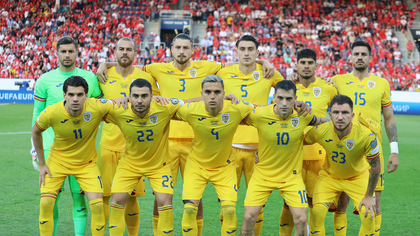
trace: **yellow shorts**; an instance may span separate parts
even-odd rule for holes
[[[242,175],[242,172],[244,172],[245,182],[247,187],[252,175],[254,169],[255,163],[255,151],[257,150],[247,149],[243,149],[232,147],[232,150],[230,159],[234,161],[236,169],[237,177],[237,189],[239,189]]]
[[[342,192],[347,193],[352,200],[355,206],[358,206],[360,202],[363,198],[366,192],[368,184],[369,170],[360,175],[349,180],[345,180],[334,178],[324,170],[319,171],[319,178],[317,183],[315,187],[313,199],[313,204],[320,203],[330,203],[337,200],[341,193]]]
[[[111,187],[112,183],[119,161],[121,158],[123,153],[107,149],[101,146],[99,150],[98,157],[99,157],[98,166],[100,170],[102,178],[103,186],[104,196],[111,196]],[[135,190],[130,194],[134,197],[140,197],[145,196],[145,187],[144,178],[139,180]]]
[[[45,186],[41,186],[41,193],[49,192],[54,193],[59,191],[66,177],[70,175],[74,176],[81,187],[85,192],[90,192],[103,193],[103,187],[101,178],[99,170],[95,162],[92,161],[86,164],[77,166],[70,166],[67,164],[64,165],[52,160],[50,157],[47,161],[47,165],[53,178],[49,178],[48,173],[45,177]]]
[[[321,165],[323,161],[324,160],[304,160],[303,162],[302,175],[303,181],[306,187],[307,195],[312,198],[315,186],[318,179],[318,174],[321,169]]]
[[[183,178],[184,174],[185,164],[191,149],[191,144],[192,140],[190,139],[169,139],[169,165],[171,169],[172,175],[173,186],[176,186],[177,182],[178,170],[181,169],[181,175]]]
[[[384,173],[385,169],[384,158],[382,148],[382,146],[380,146],[380,152],[379,150],[380,155],[381,167],[381,173],[376,186],[375,191],[383,191],[384,189]]]
[[[262,178],[260,175],[254,174],[251,179],[247,193],[245,199],[244,206],[262,206],[266,203],[269,196],[273,190],[279,190],[280,195],[283,196],[288,205],[292,207],[303,208],[307,208],[308,206],[305,187],[302,178],[299,177],[287,182],[272,182]]]
[[[189,158],[186,163],[185,170],[182,200],[197,200],[201,199],[204,191],[208,182],[211,182],[214,186],[220,200],[224,200],[237,201],[237,192],[236,183],[237,183],[235,165],[232,161],[231,163],[221,167],[212,169],[205,169],[200,166],[194,159]]]
[[[163,193],[173,194],[173,189],[171,173],[170,167],[167,165],[157,169],[151,169],[143,168],[140,166],[134,166],[125,161],[126,158],[123,158],[119,163],[118,167],[115,174],[111,190],[112,193],[120,193],[124,192],[131,193],[138,182],[144,177],[148,177],[151,186],[154,192]]]

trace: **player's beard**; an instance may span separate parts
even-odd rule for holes
[[[306,80],[310,80],[308,79],[312,78],[313,74],[311,75],[300,75],[300,77]]]
[[[75,63],[75,61],[71,61],[73,62],[69,64],[65,64],[64,61],[65,60],[60,60],[60,65],[62,65],[62,66],[67,68],[72,67]]]
[[[120,57],[122,58],[117,59],[118,64],[122,67],[125,68],[131,66],[132,66],[133,60],[134,59],[130,59],[129,57],[124,57],[124,58],[128,59],[128,60],[124,62],[122,61],[123,57]]]
[[[337,128],[334,124],[335,129],[339,131],[343,131],[347,129],[351,123],[350,121],[344,128],[341,129]]]
[[[150,103],[146,106],[145,106],[142,108],[133,107],[136,112],[138,113],[142,113],[146,111],[148,111],[148,110],[150,107]]]
[[[360,72],[362,72],[367,69],[368,65],[369,64],[362,63],[364,64],[357,64],[357,61],[353,66],[355,70],[356,70]]]
[[[189,61],[189,57],[186,56],[182,58],[174,57],[174,59],[178,64],[182,65],[188,62]]]

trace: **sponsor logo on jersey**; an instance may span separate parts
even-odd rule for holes
[[[121,88],[125,89],[128,88],[128,84],[121,84]]]
[[[373,81],[369,80],[367,83],[368,87],[371,89],[373,89],[375,87],[376,83]]]
[[[349,82],[345,84],[349,85],[353,83],[355,82]]]
[[[211,121],[211,125],[218,125],[218,121]]]
[[[76,125],[80,124],[80,120],[76,120],[78,121],[73,121],[73,124]]]
[[[126,120],[126,123],[129,123],[133,121],[132,119],[128,119],[130,120]]]
[[[315,97],[318,97],[321,93],[321,88],[319,87],[314,87],[313,89],[313,93]]]
[[[203,118],[198,118],[199,121],[201,121],[207,118],[201,117]]]
[[[168,234],[174,231],[172,230],[168,230],[170,231],[162,231],[166,234]]]
[[[225,113],[221,114],[221,119],[224,124],[227,124],[229,121],[230,117],[229,113]]]
[[[327,139],[329,140],[325,140],[325,142],[330,142],[334,140],[331,139]]]
[[[189,70],[189,75],[192,77],[196,77],[197,75],[197,70],[194,68]]]
[[[237,230],[236,229],[231,231],[225,231],[229,234],[231,234],[236,232]]]
[[[343,145],[336,144],[337,148],[342,149],[343,147]]]
[[[82,208],[79,210],[77,210],[77,212],[81,212],[85,210],[86,210],[86,208]]]
[[[108,83],[112,84],[118,81],[114,80]]]
[[[167,71],[167,73],[176,73],[173,71]]]
[[[147,122],[141,122],[139,123],[141,127],[148,125],[147,124]]]
[[[41,224],[42,225],[48,222],[49,221],[47,221],[38,222]]]
[[[59,83],[61,84],[56,85],[56,87],[59,87],[63,85],[63,83]]]
[[[68,119],[64,119],[66,120],[61,121],[61,123],[64,123],[68,121]]]
[[[281,124],[281,128],[288,128],[288,124]]]
[[[309,97],[309,94],[311,93],[303,92],[303,96],[305,97]]]
[[[299,124],[299,117],[294,117],[292,118],[291,119],[291,123],[292,127],[296,128]]]
[[[352,150],[355,144],[356,143],[352,140],[346,140],[346,146],[348,150]]]
[[[253,71],[252,78],[256,81],[258,81],[260,78],[260,72],[259,71],[255,71],[254,73]]]
[[[233,75],[235,76],[231,76],[231,78],[235,78],[239,76],[237,75]]]
[[[152,124],[156,124],[158,120],[158,118],[157,114],[152,114],[154,115],[149,116],[149,120]]]
[[[90,111],[88,112],[83,113],[83,119],[87,122],[89,122],[90,121],[92,116]]]
[[[275,121],[268,123],[268,125],[272,125],[276,123],[276,121]]]
[[[364,85],[358,85],[357,84],[358,88],[363,89],[364,87]]]

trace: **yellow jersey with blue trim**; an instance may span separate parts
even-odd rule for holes
[[[283,80],[283,78],[279,72],[275,71],[273,78],[268,79],[263,76],[263,72],[262,65],[256,63],[256,70],[246,75],[239,69],[239,64],[229,66],[222,69],[216,74],[224,80],[225,94],[233,94],[238,98],[254,104],[267,105],[270,91],[279,81]],[[233,141],[234,144],[258,144],[258,136],[257,131],[254,127],[248,126],[239,126],[234,136]]]
[[[99,124],[108,113],[114,104],[110,101],[106,99],[99,99],[91,98],[85,101],[82,113],[76,117],[71,116],[65,109],[65,101],[57,103],[47,107],[36,120],[35,124],[42,132],[51,126],[55,133],[53,143],[51,147],[48,159],[71,165],[82,165],[93,161],[96,162],[97,156],[95,145],[96,136]]]
[[[181,120],[186,121],[192,127],[195,137],[191,145],[191,151],[189,157],[205,169],[212,169],[224,166],[231,163],[230,157],[233,137],[238,126],[241,122],[253,109],[253,105],[245,101],[242,101],[238,104],[232,104],[231,101],[223,100],[223,109],[215,116],[212,115],[206,110],[204,101],[186,104],[181,107],[176,114],[176,117]]]
[[[224,64],[215,62],[205,61],[196,61],[190,60],[190,66],[186,68],[182,71],[173,65],[173,62],[167,63],[154,63],[144,66],[143,70],[151,75],[158,83],[161,96],[165,97],[174,98],[185,100],[201,96],[201,84],[203,79],[208,75],[215,74],[224,67]],[[195,137],[191,128],[187,123],[175,120],[173,120],[171,125],[169,137],[172,138],[180,138],[191,139]]]
[[[309,125],[314,125],[318,122],[317,117],[310,113],[306,117],[302,116],[298,116],[295,111],[285,119],[274,113],[275,104],[263,107],[258,107],[252,111],[248,117],[244,120],[246,124],[253,126],[258,129],[259,143],[259,151],[258,149],[259,162],[255,165],[253,174],[257,174],[262,178],[274,182],[283,182],[297,178],[301,178],[302,164],[302,153],[304,129]]]
[[[335,95],[337,95],[337,91],[335,87],[327,83],[322,79],[316,77],[314,82],[310,83],[308,87],[306,87],[301,84],[296,85],[297,89],[296,93],[297,97],[297,100],[301,101],[305,103],[311,107],[314,114],[318,117],[326,117],[327,110],[330,105],[330,102]],[[325,155],[325,151],[322,146],[316,143],[312,145],[307,145],[303,146],[303,160],[320,160],[324,159]],[[307,127],[305,130],[306,133],[311,127]]]
[[[334,130],[334,126],[332,122],[328,122],[312,128],[305,134],[304,143],[307,144],[312,144],[317,142],[325,148],[327,155],[322,164],[322,168],[335,178],[344,179],[348,180],[356,177],[362,174],[369,169],[369,164],[366,160],[379,157],[380,145],[378,141],[377,135],[368,128],[358,122],[352,122],[351,132],[347,135],[340,139]]]
[[[125,78],[122,77],[122,75],[117,73],[114,66],[107,70],[107,75],[108,79],[105,84],[99,83],[100,88],[102,91],[103,97],[107,99],[113,99],[127,97],[129,96],[129,90],[131,83],[135,80],[140,78],[146,80],[150,82],[152,86],[153,95],[159,95],[159,91],[156,82],[151,75],[145,72],[140,69],[135,67],[132,73]],[[109,123],[104,123],[103,127],[101,139],[101,145],[107,149],[119,152],[123,152],[125,148],[125,140],[119,128],[113,124]]]
[[[171,99],[171,102],[166,105],[162,105],[154,100],[151,101],[149,111],[142,119],[133,112],[131,103],[129,103],[129,108],[124,110],[123,107],[111,109],[105,121],[116,125],[121,129],[126,141],[126,147],[123,153],[123,158],[129,163],[134,166],[143,168],[154,169],[167,165],[167,159],[169,155],[168,150],[168,140],[170,121],[183,102],[177,99]]]

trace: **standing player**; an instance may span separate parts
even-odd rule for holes
[[[369,44],[363,41],[355,41],[351,46],[352,53],[351,58],[353,64],[354,72],[343,75],[338,75],[332,78],[337,87],[339,94],[346,95],[354,100],[354,112],[357,114],[361,113],[366,118],[370,119],[379,124],[381,123],[381,110],[384,118],[384,123],[391,148],[391,154],[388,161],[388,173],[394,172],[398,166],[398,138],[395,118],[394,117],[392,105],[390,98],[390,87],[388,81],[369,73],[369,64],[372,59],[371,52],[371,48]],[[347,206],[349,202],[349,198],[343,194],[339,201],[339,205],[337,211],[334,215],[334,226],[336,235],[345,235],[347,226],[347,221],[345,213]],[[375,190],[376,204],[375,231],[375,235],[379,235],[382,217],[380,204],[381,192],[384,188],[384,162],[382,148],[380,148],[381,164],[381,172],[379,180]],[[382,133],[380,130],[378,139],[381,147],[382,145]]]
[[[325,118],[317,118],[314,114],[304,117],[299,117],[297,113],[292,110],[296,100],[296,87],[292,81],[284,80],[277,83],[275,90],[274,98],[275,104],[264,107],[258,107],[245,119],[245,123],[256,127],[258,131],[260,144],[259,149],[259,161],[255,166],[247,191],[245,202],[245,211],[244,218],[241,230],[241,235],[254,235],[254,225],[261,209],[266,202],[272,191],[278,189],[289,205],[296,225],[295,235],[307,235],[307,227],[306,212],[307,204],[305,187],[302,178],[302,161],[303,131],[309,125],[315,125],[319,122],[325,122]]]
[[[221,201],[222,208],[224,219],[221,229],[221,235],[236,235],[237,226],[235,205],[237,200],[236,178],[235,167],[233,161],[230,157],[232,140],[236,129],[240,122],[251,112],[253,107],[248,102],[242,102],[238,104],[232,104],[228,101],[223,101],[224,95],[224,86],[223,81],[218,75],[209,75],[202,82],[202,95],[203,101],[197,103],[185,105],[180,108],[176,114],[178,119],[188,122],[194,130],[194,140],[191,146],[191,151],[187,159],[184,176],[183,200],[184,204],[184,212],[182,222],[183,235],[198,235],[196,218],[198,205],[208,181],[212,182]]]
[[[236,43],[237,51],[239,59],[239,64],[223,68],[216,74],[224,80],[225,86],[225,93],[232,94],[239,98],[255,104],[268,104],[268,99],[271,88],[275,86],[280,81],[284,79],[279,72],[275,71],[273,78],[265,78],[263,75],[263,70],[261,65],[256,63],[256,59],[259,53],[258,49],[259,43],[252,35],[243,35]],[[258,148],[258,136],[257,131],[254,127],[246,126],[239,126],[234,136],[233,140],[231,158],[235,160],[236,171],[237,175],[237,189],[239,189],[242,173],[244,173],[245,181],[247,187],[253,171],[255,159],[254,153]],[[260,211],[255,228],[255,235],[260,235],[263,222],[263,210]],[[221,211],[221,223],[223,220],[223,215]]]
[[[53,210],[57,196],[65,179],[69,175],[73,175],[80,183],[88,199],[92,215],[91,224],[92,235],[104,235],[105,223],[103,211],[102,186],[99,170],[96,164],[97,159],[95,145],[95,140],[99,125],[103,118],[113,106],[109,101],[105,99],[97,100],[92,98],[88,100],[88,83],[80,76],[72,76],[64,81],[63,89],[64,93],[64,102],[59,102],[48,107],[42,111],[40,115],[36,120],[32,130],[33,142],[38,155],[40,167],[40,177],[41,198],[40,205],[39,226],[41,235],[52,235],[54,230],[53,214]],[[49,156],[47,164],[45,163],[42,133],[50,127],[55,131],[54,136],[54,141],[49,152]]]
[[[297,52],[297,69],[298,73],[297,96],[298,98],[310,106],[317,117],[326,117],[327,108],[329,107],[329,103],[334,96],[337,95],[337,91],[335,87],[329,84],[322,79],[315,77],[314,73],[317,68],[316,52],[311,49],[303,49]],[[321,167],[321,163],[325,157],[325,151],[317,142],[316,144],[303,146],[303,162],[302,175],[306,188],[307,198],[309,207],[310,217],[312,210],[312,200],[314,188],[318,177],[318,173]],[[293,229],[294,227],[293,218],[289,208],[285,201],[280,218],[280,234],[285,236],[292,235]],[[305,132],[311,128],[307,126]]]
[[[313,206],[312,215],[310,219],[310,225],[311,235],[325,235],[324,220],[332,201],[337,198],[341,192],[346,192],[350,196],[360,212],[361,224],[359,235],[374,235],[375,231],[375,221],[373,217],[375,213],[375,200],[373,196],[376,184],[379,178],[381,167],[379,155],[380,146],[377,140],[378,136],[369,129],[357,121],[352,122],[354,116],[353,109],[353,103],[351,99],[344,95],[337,95],[332,99],[330,116],[333,121],[313,128],[305,135],[304,143],[308,144],[312,144],[317,142],[323,146],[328,156],[324,160],[314,192]],[[367,218],[369,210],[371,217]],[[369,174],[369,165],[371,169]]]
[[[135,79],[142,78],[148,80],[152,85],[153,93],[157,95],[159,92],[154,79],[147,73],[138,68],[135,68],[132,64],[136,54],[133,40],[127,37],[119,39],[116,48],[116,53],[117,65],[108,69],[107,72],[108,81],[104,84],[99,84],[105,99],[126,97],[129,93],[129,88],[131,84]],[[104,190],[104,209],[106,222],[108,222],[109,214],[109,202],[111,195],[111,186],[118,163],[125,149],[126,145],[125,139],[118,126],[111,123],[104,123],[99,152],[99,157],[98,165],[100,169],[102,177]],[[138,235],[140,220],[140,210],[137,198],[145,195],[144,179],[142,179],[134,189],[136,190],[127,201],[125,208],[125,220],[129,235]]]
[[[129,91],[130,101],[129,108],[125,110],[121,108],[111,110],[106,118],[106,122],[110,122],[117,125],[121,129],[122,133],[127,141],[126,147],[121,160],[116,171],[112,187],[111,212],[110,216],[109,229],[111,235],[123,235],[125,229],[123,213],[124,208],[132,190],[135,186],[144,176],[148,177],[154,193],[158,207],[159,214],[159,218],[156,235],[173,235],[173,229],[172,198],[173,192],[171,169],[167,164],[168,148],[169,122],[183,102],[177,99],[172,99],[168,105],[162,105],[155,101],[152,101],[152,86],[147,80],[141,79],[137,79],[131,83]]]
[[[76,41],[72,37],[66,36],[59,39],[57,43],[57,54],[59,61],[59,68],[44,74],[40,78],[37,82],[34,97],[34,109],[32,123],[34,125],[41,112],[48,106],[63,100],[62,91],[62,87],[65,80],[71,76],[80,76],[84,78],[89,85],[88,96],[97,98],[101,96],[101,92],[96,77],[93,73],[75,67],[75,63],[77,56],[77,52],[78,46]],[[83,194],[81,194],[81,189],[74,176],[70,175],[68,179],[73,200],[73,219],[76,235],[84,235],[87,217],[87,208],[85,198]],[[49,151],[54,139],[54,131],[50,128],[43,133],[43,137],[44,157],[48,157]],[[54,228],[56,229],[59,216],[57,202],[60,196],[60,193],[58,193],[56,202],[54,206]],[[37,156],[37,153],[33,147],[31,151],[32,156]],[[56,230],[54,230],[54,235],[56,234]]]
[[[171,51],[174,61],[169,63],[154,63],[143,67],[143,70],[149,73],[156,80],[159,85],[160,95],[164,97],[174,97],[185,100],[201,96],[200,91],[201,82],[206,76],[215,74],[225,66],[223,64],[207,61],[196,61],[190,60],[193,50],[193,41],[188,34],[182,33],[173,38]],[[183,176],[187,156],[188,156],[194,135],[191,127],[184,122],[172,120],[169,136],[169,163],[172,171],[173,185],[176,186],[178,173],[179,168],[181,171],[181,176]],[[274,73],[273,67],[266,61],[256,61],[263,64],[263,70],[266,78],[270,78]],[[201,235],[203,224],[203,217],[202,204],[199,204],[199,209],[197,217],[199,235]],[[101,66],[97,73],[98,79],[102,82],[107,80],[106,76],[101,72],[106,67],[116,65],[112,63],[104,63],[104,66]],[[153,228],[156,230],[158,219],[156,203],[153,218]],[[226,65],[232,65],[235,63],[229,63]]]

